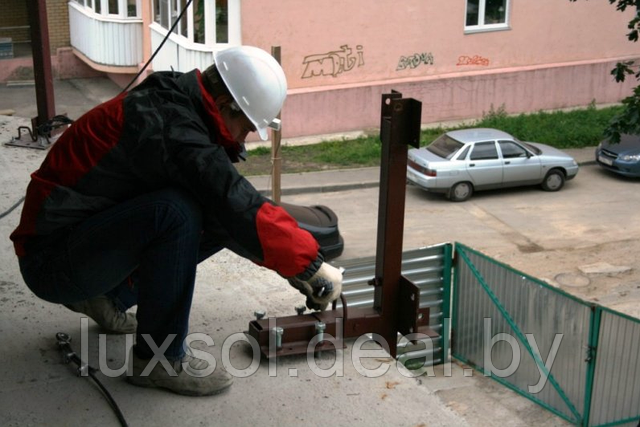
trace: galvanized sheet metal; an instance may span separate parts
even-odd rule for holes
[[[491,339],[501,333],[516,337],[515,332],[482,287],[469,266],[461,261],[458,251],[464,252],[517,326],[528,338],[533,347],[537,346],[542,361],[546,362],[557,334],[561,334],[562,340],[550,372],[560,385],[562,390],[579,414],[584,414],[584,407],[587,364],[585,360],[587,346],[589,342],[590,306],[566,295],[535,279],[463,246],[456,244],[456,260],[454,294],[454,322],[452,330],[452,344],[453,356],[486,371],[492,366],[499,370],[504,370],[510,366],[514,357],[511,345],[506,341],[496,341],[491,350],[491,357],[485,360],[484,342],[491,343]],[[515,341],[519,350],[520,361],[515,372],[500,379],[506,384],[551,410],[569,420],[576,420],[576,416],[549,381],[539,392],[531,393],[529,388],[537,385],[541,377],[540,370],[522,342]],[[485,319],[491,320],[490,327],[485,330]]]
[[[443,272],[446,264],[445,253],[445,248],[451,248],[451,244],[443,244],[402,252],[402,274],[420,288],[420,308],[430,307],[430,328],[439,334],[443,334],[443,311],[447,307],[443,304],[444,286],[450,286],[450,283],[444,285],[443,278],[448,276]],[[343,293],[349,307],[372,307],[374,299],[374,288],[367,283],[375,276],[375,257],[363,257],[339,262],[340,267],[345,268],[343,284]],[[398,353],[405,359],[412,359],[420,357],[428,357],[425,366],[444,362],[442,339],[435,339],[431,350],[417,350],[400,342]]]
[[[591,408],[590,425],[601,425],[636,418],[640,415],[640,321],[603,309],[601,317],[593,392]],[[629,423],[629,425],[637,425],[637,420]]]

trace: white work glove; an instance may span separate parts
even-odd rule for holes
[[[308,281],[302,281],[296,278],[292,278],[288,279],[289,283],[307,297],[306,304],[309,309],[323,311],[326,307],[340,296],[342,289],[342,272],[338,269],[325,262],[323,262],[317,272]]]

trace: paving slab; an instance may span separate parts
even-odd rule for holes
[[[607,275],[616,275],[625,273],[630,272],[632,268],[628,266],[618,266],[614,265],[604,262],[600,262],[591,264],[577,267],[583,273],[589,275],[596,275],[600,274]]]

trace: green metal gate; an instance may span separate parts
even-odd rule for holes
[[[617,425],[636,425],[640,419],[640,320],[636,319],[579,299],[542,281],[514,269],[461,244],[455,243],[455,252],[451,339],[452,356],[489,376],[568,421],[580,425],[612,426]]]

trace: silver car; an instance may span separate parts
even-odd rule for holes
[[[409,182],[429,191],[445,193],[450,200],[458,202],[468,200],[475,191],[525,185],[541,185],[545,191],[559,191],[564,185],[565,181],[573,178],[577,175],[579,167],[577,163],[572,157],[557,149],[544,144],[520,141],[509,134],[498,130],[485,128],[449,131],[425,147],[409,150],[408,159],[407,178]]]

